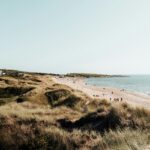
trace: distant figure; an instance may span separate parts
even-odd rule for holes
[[[116,102],[119,102],[119,98],[114,98],[115,103]]]
[[[111,102],[111,97],[110,100]]]
[[[126,91],[123,89],[121,89],[121,91]]]
[[[114,94],[113,90],[112,93],[113,94]]]
[[[121,101],[122,103],[123,99],[121,96]]]

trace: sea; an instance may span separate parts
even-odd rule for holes
[[[87,78],[86,81],[87,84],[96,86],[105,87],[109,87],[123,89],[133,92],[137,92],[145,95],[145,94],[150,96],[150,75],[130,75],[128,76],[122,77],[118,77],[102,78]]]

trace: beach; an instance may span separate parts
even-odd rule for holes
[[[57,83],[64,84],[74,89],[79,90],[83,92],[89,96],[89,97],[93,98],[102,99],[106,99],[113,102],[126,102],[133,106],[139,106],[147,108],[150,108],[150,96],[141,94],[142,93],[128,91],[123,89],[106,87],[101,87],[90,85],[85,82],[85,78],[73,77],[61,77],[63,78],[57,77],[53,77],[53,80]]]

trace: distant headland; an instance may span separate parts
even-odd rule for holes
[[[75,77],[90,78],[104,78],[119,77],[129,77],[125,75],[111,75],[105,74],[89,73],[74,73],[60,74],[50,73],[34,72],[21,71],[17,70],[7,69],[0,69],[0,75],[4,74],[9,75],[15,75],[13,76],[18,75],[25,73],[32,74],[46,75],[50,75],[62,77]]]
[[[128,77],[124,75],[114,75],[102,74],[88,73],[68,73],[70,74],[66,74],[65,76],[72,77],[79,77],[92,78],[92,77],[97,78],[104,78],[117,77]]]

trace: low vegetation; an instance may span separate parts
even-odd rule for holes
[[[145,150],[150,144],[150,111],[143,108],[134,108],[125,103],[121,102],[116,103],[98,99],[91,99],[86,95],[80,91],[77,91],[64,85],[56,84],[53,82],[50,75],[28,74],[24,74],[20,77],[4,76],[0,78],[0,99],[1,104],[0,109],[0,150],[17,150],[32,149],[47,150],[45,149],[54,150],[96,150]]]
[[[82,77],[86,78],[95,77],[110,77],[110,75],[97,74],[85,73],[70,73],[65,75],[68,77]]]
[[[91,77],[98,78],[102,78],[115,77],[126,77],[122,75],[113,75],[101,74],[87,73],[68,73],[70,74],[66,74],[65,76],[70,77],[78,77],[91,78]]]

